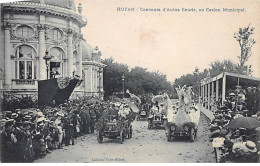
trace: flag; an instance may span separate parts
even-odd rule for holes
[[[65,102],[65,100],[68,100],[71,94],[79,81],[77,78],[70,79],[68,78],[55,78],[53,79],[38,81],[38,104],[39,106],[44,105],[48,105],[54,100],[56,104],[60,104]]]

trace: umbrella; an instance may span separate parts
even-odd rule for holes
[[[231,129],[242,128],[252,129],[255,128],[260,127],[260,122],[259,124],[258,120],[255,119],[250,117],[238,117],[240,118],[233,119],[227,127]]]
[[[127,102],[127,103],[132,110],[132,111],[137,113],[138,112],[140,111],[138,107],[133,103],[131,102]]]

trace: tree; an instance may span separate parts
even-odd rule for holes
[[[211,68],[209,70],[212,78],[213,77],[214,77],[223,72],[230,72],[234,73],[243,74],[243,72],[239,71],[238,68],[239,68],[238,64],[233,63],[231,60],[229,60],[217,61],[219,60],[212,62],[210,65]]]
[[[121,64],[113,61],[115,60],[112,58],[113,57],[102,60],[102,62],[106,65],[107,65],[104,69],[104,84],[105,98],[112,95],[114,91],[115,92],[121,92],[122,90],[122,75],[124,74],[126,78],[128,77],[129,69],[127,65],[125,64]]]
[[[239,44],[240,48],[240,54],[238,57],[240,62],[239,66],[239,70],[244,74],[251,74],[251,66],[245,66],[245,64],[251,56],[252,54],[251,50],[253,45],[256,43],[252,36],[254,33],[254,27],[250,27],[250,23],[247,27],[243,28],[239,28],[239,31],[236,33],[234,33],[234,36],[233,36]]]
[[[142,96],[147,96],[147,94],[158,94],[159,92],[163,92],[172,93],[172,87],[170,82],[168,82],[165,75],[157,71],[155,72],[150,72],[145,68],[140,67],[136,67],[131,70],[129,70],[127,65],[115,62],[113,58],[108,58],[101,61],[106,65],[107,65],[104,69],[104,84],[105,98],[107,98],[113,94],[113,92],[121,92],[122,90],[122,81],[121,77],[124,73],[125,77],[125,90],[129,89],[131,93],[134,93],[135,95]]]

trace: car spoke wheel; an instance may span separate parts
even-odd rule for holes
[[[123,144],[124,138],[124,134],[122,129],[120,132],[120,143]]]
[[[132,126],[130,126],[128,130],[128,139],[131,139],[132,137]]]
[[[151,129],[152,127],[152,125],[149,121],[148,123],[148,129]]]
[[[172,140],[170,129],[167,129],[166,132],[167,141],[169,142],[173,141]]]
[[[194,129],[195,128],[191,128],[190,133],[190,140],[192,143],[195,139],[196,133]]]
[[[130,138],[132,138],[132,134],[133,132],[132,127],[131,125],[130,132]]]
[[[97,137],[98,143],[102,143],[103,139],[102,132],[100,131],[97,132]]]

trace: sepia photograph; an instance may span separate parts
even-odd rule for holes
[[[0,7],[0,136],[0,163],[7,163],[208,163],[260,163],[260,0],[88,0],[0,0]]]

